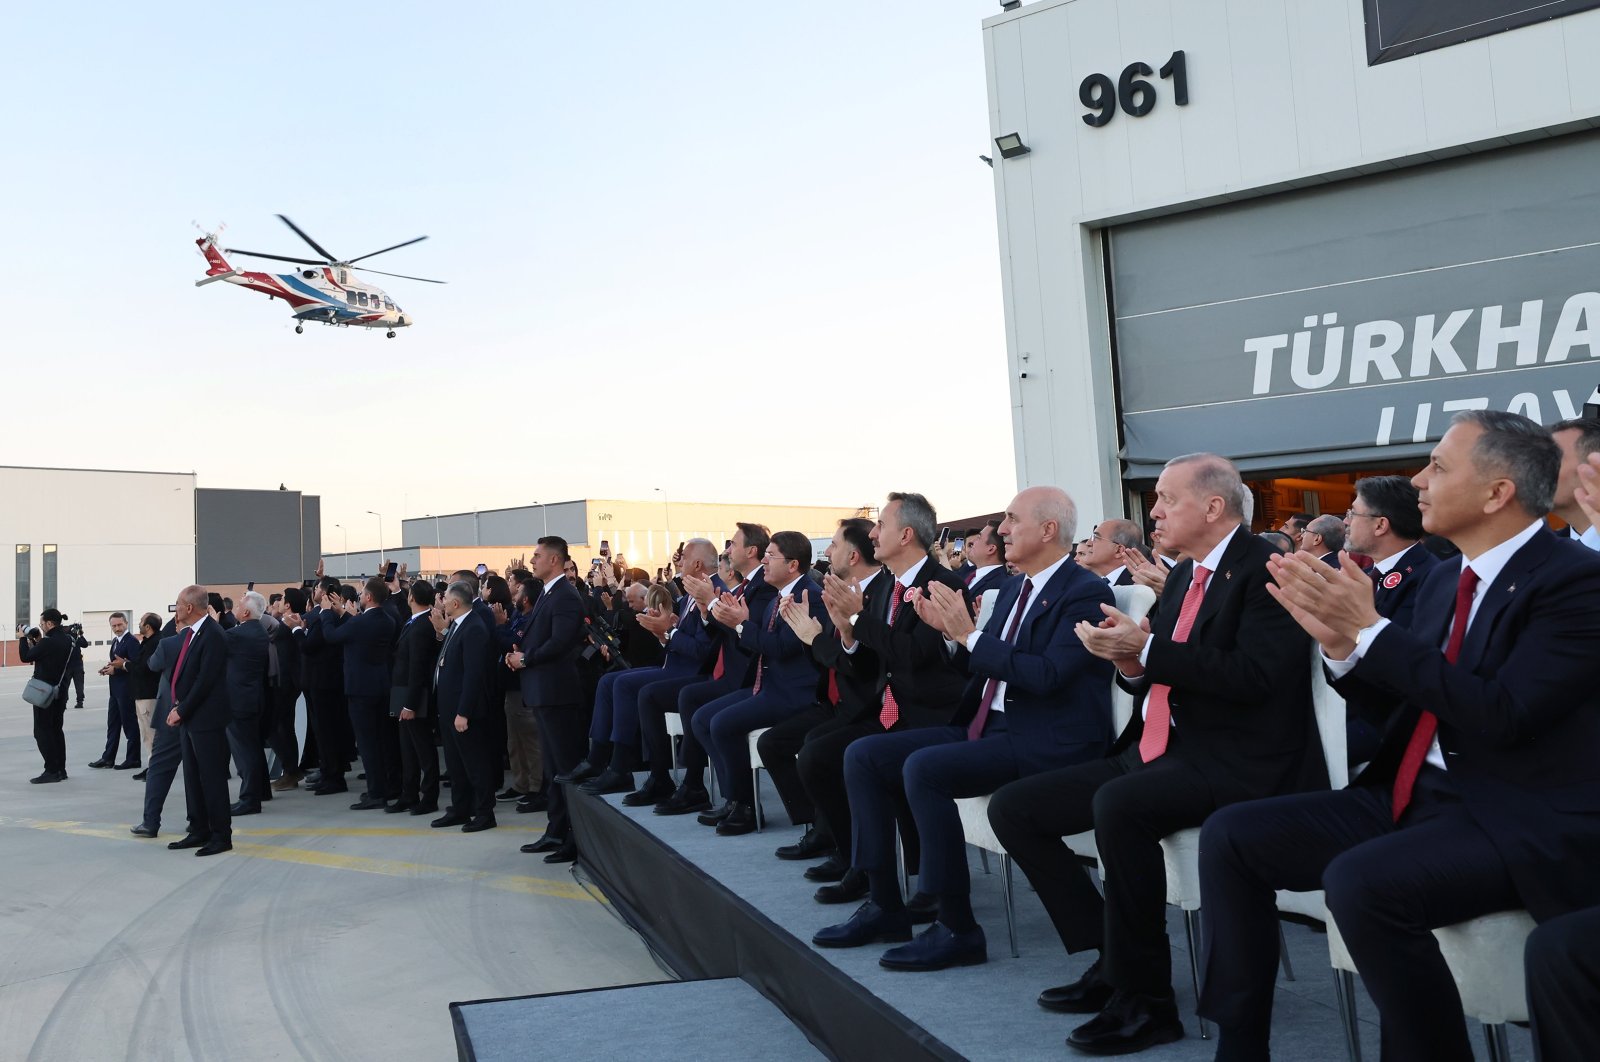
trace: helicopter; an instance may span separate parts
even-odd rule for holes
[[[387,339],[397,336],[394,329],[414,325],[416,316],[402,309],[386,292],[358,278],[352,279],[351,272],[367,272],[437,284],[446,282],[396,274],[358,266],[353,263],[426,240],[424,235],[356,258],[337,259],[284,214],[276,216],[322,258],[315,260],[218,247],[217,241],[221,231],[205,233],[195,242],[208,265],[206,277],[194,283],[198,287],[221,281],[238,285],[288,302],[296,322],[295,333],[303,333],[305,322],[319,322],[330,326],[387,328]],[[227,254],[295,263],[308,268],[284,274],[236,270],[223,255]]]

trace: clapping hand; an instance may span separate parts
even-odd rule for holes
[[[1340,567],[1336,569],[1307,554],[1299,553],[1270,556],[1266,566],[1275,583],[1267,586],[1268,591],[1317,642],[1329,659],[1344,660],[1353,652],[1361,630],[1376,623],[1379,618],[1374,602],[1375,589],[1369,577],[1341,550]]]
[[[1135,677],[1144,671],[1138,660],[1150,635],[1150,626],[1147,619],[1137,622],[1111,605],[1102,604],[1101,608],[1106,617],[1098,625],[1086,619],[1078,623],[1075,632],[1080,641],[1093,656],[1113,662],[1124,675]]]
[[[852,618],[861,612],[864,600],[862,591],[858,582],[848,582],[831,572],[824,577],[823,588],[823,604],[847,647],[853,644],[853,627]]]
[[[648,608],[636,618],[639,625],[659,639],[663,639],[669,631],[673,628],[677,621],[675,614],[661,608],[652,606]]]
[[[807,591],[802,590],[797,601],[793,595],[786,598],[781,598],[779,604],[779,614],[801,641],[809,646],[822,631],[822,624],[811,615],[811,609]]]
[[[719,622],[728,627],[735,628],[749,619],[749,609],[743,598],[730,593],[723,592],[714,605],[714,616]]]
[[[695,601],[704,613],[708,613],[715,595],[715,586],[708,577],[687,575],[683,576],[684,589]]]
[[[1600,453],[1593,453],[1577,466],[1577,475],[1579,483],[1574,493],[1574,499],[1593,526],[1600,525]]]
[[[920,619],[939,632],[950,641],[963,644],[975,629],[974,615],[962,593],[940,582],[929,582],[925,593],[910,599]]]
[[[1163,592],[1168,574],[1168,567],[1159,559],[1149,560],[1137,549],[1124,546],[1118,546],[1118,557],[1127,568],[1137,584],[1151,588],[1158,596]]]

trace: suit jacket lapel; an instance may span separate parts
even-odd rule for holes
[[[1222,606],[1226,591],[1242,562],[1250,533],[1241,526],[1232,535],[1219,562],[1218,570],[1212,572],[1207,581],[1203,598],[1190,634],[1191,641],[1200,632],[1211,617],[1215,615]],[[1192,579],[1193,569],[1191,565],[1190,573]]]
[[[1540,532],[1516,552],[1487,589],[1467,632],[1458,661],[1463,666],[1472,667],[1481,659],[1499,615],[1514,599],[1518,585],[1526,580],[1548,556],[1554,541],[1554,535],[1548,532]]]
[[[1044,586],[1035,583],[1028,607],[1028,612],[1023,618],[1017,633],[1016,644],[1022,644],[1035,621],[1054,605],[1059,598],[1067,581],[1071,579],[1076,563],[1069,557]]]

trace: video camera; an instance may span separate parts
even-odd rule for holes
[[[602,660],[605,671],[623,670],[631,667],[622,654],[620,638],[617,631],[603,616],[597,615],[585,619],[587,637],[589,644],[580,655],[586,661],[591,661],[600,655],[600,648],[603,644],[608,650],[610,655],[609,663]]]

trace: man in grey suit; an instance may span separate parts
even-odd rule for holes
[[[267,778],[267,767],[261,735],[261,714],[265,706],[265,691],[269,660],[269,635],[261,620],[266,610],[266,599],[258,592],[248,590],[234,607],[236,625],[224,631],[223,636],[227,649],[227,688],[232,717],[227,726],[227,741],[240,782],[238,801],[229,809],[233,816],[259,814],[263,800],[271,799]]]
[[[175,620],[169,619],[159,634],[161,640],[146,666],[161,677],[157,689],[156,706],[151,718],[153,741],[145,781],[145,796],[143,818],[130,832],[139,837],[154,838],[158,835],[164,803],[181,762],[181,747],[178,731],[166,722],[172,706],[170,671],[177,659],[181,641],[177,634]]]

